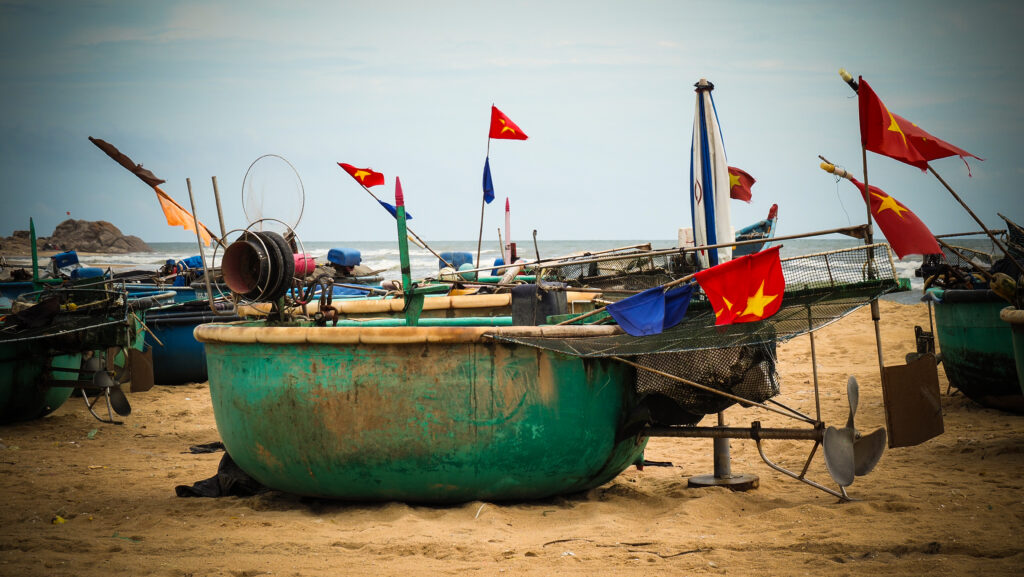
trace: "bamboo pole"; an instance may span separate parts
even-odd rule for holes
[[[215,200],[221,233],[221,237],[222,239],[226,237],[226,230],[222,208],[216,176],[212,176],[212,183]]]
[[[455,268],[451,263],[444,259],[436,252],[411,229],[411,227],[406,226],[406,231],[413,240],[413,242],[424,248],[441,261],[447,266]],[[382,202],[369,188],[357,180],[357,181],[364,190],[379,203]]]
[[[992,232],[944,179],[937,173],[933,167],[929,164],[928,169],[961,205],[982,229],[992,241],[1018,268],[1018,270],[1024,271],[1024,267],[998,240]]]
[[[978,231],[959,233],[949,233],[938,235],[934,235],[936,239],[943,238],[951,238],[958,237],[982,235],[987,234],[990,232],[994,234],[1003,234],[1008,231],[1005,229],[991,229],[987,231]]]
[[[479,262],[482,243],[482,237],[484,222],[484,215],[486,204],[487,204],[485,196],[482,193],[481,198],[481,211],[480,224],[478,238],[478,245],[475,263],[479,266]],[[490,139],[490,134],[488,131],[487,148],[487,152],[485,158],[485,162],[489,169],[489,150],[491,138]],[[493,107],[493,101],[492,103],[492,109]]]

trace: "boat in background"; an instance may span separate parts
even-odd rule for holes
[[[113,413],[128,415],[131,409],[121,387],[131,379],[134,392],[144,390],[152,380],[148,359],[141,352],[143,347],[141,325],[133,308],[151,305],[152,299],[132,301],[121,285],[89,281],[87,285],[50,287],[20,295],[8,313],[0,319],[0,424],[31,420],[47,415],[61,406],[75,389],[80,389],[92,414],[104,422],[114,422]],[[107,418],[98,415],[92,407],[102,398],[107,403]],[[88,393],[93,393],[96,397],[90,401]]]
[[[771,240],[775,235],[777,222],[778,204],[773,204],[770,209],[767,218],[751,225],[746,226],[736,233],[735,238],[736,241],[747,241],[761,239],[765,241],[761,243],[754,243],[736,246],[733,250],[733,258],[758,252],[770,246]]]
[[[990,289],[973,289],[965,290],[930,288],[927,293],[934,306],[936,336],[939,342],[944,369],[950,384],[969,398],[984,406],[1024,414],[1024,390],[1016,372],[1011,326],[1000,319],[1000,313],[1009,303]]]

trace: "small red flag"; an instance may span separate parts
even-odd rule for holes
[[[951,144],[936,138],[918,126],[898,115],[891,113],[866,81],[860,78],[858,92],[859,115],[862,144],[866,149],[917,167],[925,171],[929,161],[952,156],[980,158]]]
[[[735,259],[696,273],[695,277],[709,299],[716,316],[716,325],[758,321],[769,317],[776,313],[782,304],[785,282],[779,254],[780,245],[763,251]]]
[[[752,196],[752,186],[756,181],[753,177],[741,169],[729,166],[728,170],[730,178],[730,197],[747,202],[751,202]]]
[[[496,139],[506,139],[525,140],[529,137],[523,131],[502,112],[492,105],[492,112],[490,125],[489,138]]]
[[[356,180],[366,187],[371,187],[385,184],[384,175],[369,168],[358,168],[346,163],[339,163],[337,164],[348,173]]]
[[[863,183],[850,177],[851,182],[860,190],[865,201],[870,207],[870,212],[895,253],[900,259],[909,254],[940,254],[941,250],[934,236],[923,222],[911,211],[898,201],[877,187],[870,185],[870,195],[866,192]]]

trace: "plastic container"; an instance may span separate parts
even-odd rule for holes
[[[339,266],[355,267],[361,264],[361,255],[360,250],[348,248],[335,248],[328,251],[327,259],[329,262]]]
[[[445,267],[446,265],[444,261],[446,261],[457,270],[465,263],[473,264],[473,257],[470,252],[448,251],[440,253],[441,259],[439,262],[439,269]]]

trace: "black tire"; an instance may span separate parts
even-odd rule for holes
[[[291,286],[295,273],[294,253],[290,245],[283,236],[275,232],[266,232],[265,235],[276,243],[282,256],[282,277],[281,284],[277,292],[274,296],[274,300],[285,295]]]
[[[284,258],[279,244],[270,235],[273,233],[265,232],[256,232],[255,235],[266,247],[270,264],[267,284],[258,300],[265,301],[272,301],[276,299],[283,283],[285,283],[283,275],[284,271]]]

